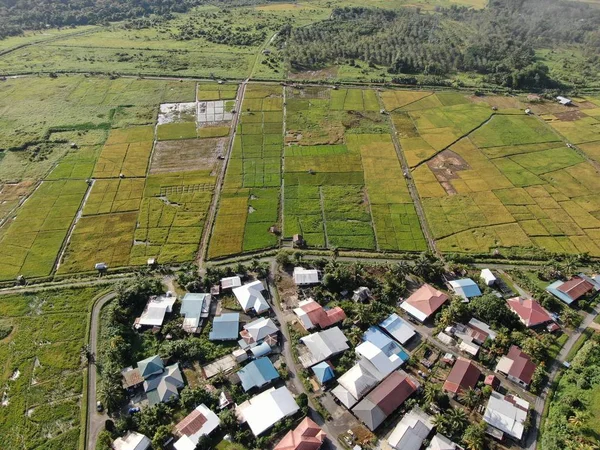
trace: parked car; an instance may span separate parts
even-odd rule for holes
[[[136,413],[140,412],[140,408],[139,406],[137,407],[133,407],[129,408],[128,412],[131,416],[132,415]]]
[[[96,408],[98,412],[103,412],[104,408],[102,403],[99,401],[97,401]]]

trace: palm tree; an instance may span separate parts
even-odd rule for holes
[[[439,385],[430,383],[425,386],[423,396],[424,399],[427,404],[428,405],[432,403],[437,403],[442,394],[442,391]]]
[[[460,408],[452,408],[446,412],[446,419],[452,430],[453,430],[455,434],[457,430],[462,430],[468,423],[468,418],[466,413],[464,409]]]
[[[478,424],[472,424],[468,426],[463,436],[463,442],[465,445],[467,450],[484,450],[485,446],[485,432],[486,424],[482,422]]]
[[[589,414],[585,412],[581,411],[576,411],[573,415],[568,418],[568,422],[571,427],[576,428],[580,428],[584,425],[585,421],[589,418]]]
[[[480,393],[472,388],[467,388],[469,389],[464,390],[459,394],[459,398],[463,404],[472,410],[476,407],[480,400]]]
[[[433,423],[439,433],[448,436],[452,436],[452,428],[448,422],[447,415],[439,413],[435,415],[433,419]]]

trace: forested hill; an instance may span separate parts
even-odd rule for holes
[[[291,30],[286,47],[286,57],[292,68],[297,70],[316,69],[332,64],[356,60],[388,67],[390,73],[445,75],[455,71],[484,73],[489,82],[510,87],[552,87],[553,83],[548,76],[548,68],[535,62],[535,49],[574,46],[583,51],[592,64],[597,64],[600,52],[600,10],[581,3],[558,0],[492,0],[486,9],[479,10],[457,7],[439,9],[436,14],[424,13],[414,9],[393,11],[365,8],[341,8],[334,10],[330,19],[310,26]]]

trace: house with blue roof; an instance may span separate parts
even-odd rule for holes
[[[363,334],[363,340],[373,344],[389,358],[391,358],[395,355],[404,363],[411,357],[406,350],[394,340],[389,337],[376,326],[372,326]]]
[[[180,314],[185,316],[182,327],[186,331],[189,333],[198,333],[201,329],[202,319],[207,318],[209,315],[212,298],[210,294],[206,293],[186,293],[182,300]]]
[[[332,365],[328,361],[324,361],[318,364],[317,364],[312,367],[312,371],[314,372],[316,378],[321,385],[335,378],[335,374]]]
[[[239,332],[240,314],[238,313],[226,313],[214,318],[212,325],[212,329],[209,335],[209,340],[213,341],[222,340],[237,340]]]
[[[471,298],[481,296],[482,293],[478,285],[473,280],[469,278],[464,278],[466,279],[453,280],[449,282],[450,286],[457,296],[462,297],[464,302],[468,302]]]
[[[244,391],[248,391],[253,388],[259,388],[264,386],[279,378],[279,374],[268,357],[261,357],[251,362],[237,372],[242,384]]]
[[[402,344],[404,344],[410,340],[411,338],[415,336],[416,332],[413,326],[406,321],[401,318],[395,313],[392,313],[389,317],[379,324],[379,326],[395,339]]]

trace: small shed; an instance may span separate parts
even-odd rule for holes
[[[500,381],[495,375],[491,374],[487,376],[486,377],[484,383],[485,385],[490,386],[494,389],[497,390],[500,385]]]
[[[495,284],[496,280],[496,278],[493,274],[490,269],[484,268],[481,272],[480,277],[484,282],[487,286],[491,286]]]
[[[293,247],[303,247],[305,244],[305,242],[302,235],[298,234],[294,234],[293,237],[292,241]]]
[[[335,378],[333,367],[329,361],[324,361],[312,367],[312,371],[313,371],[318,381],[321,385]]]
[[[572,105],[572,100],[563,96],[557,96],[556,99],[561,105],[567,106]]]

